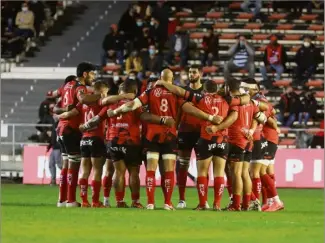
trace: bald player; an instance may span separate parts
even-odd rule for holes
[[[114,110],[109,112],[111,116],[116,116],[116,115],[134,110],[142,106],[148,105],[148,112],[162,117],[160,125],[154,124],[148,124],[147,131],[145,137],[145,146],[147,149],[147,173],[146,177],[147,205],[146,209],[153,210],[155,207],[155,200],[154,196],[156,183],[155,174],[157,168],[160,155],[162,156],[164,171],[164,177],[163,181],[165,189],[164,197],[165,199],[164,210],[174,210],[171,200],[172,195],[175,182],[175,172],[176,150],[177,146],[176,141],[176,126],[168,127],[164,125],[166,118],[171,118],[176,119],[179,102],[177,96],[168,91],[166,88],[159,86],[155,86],[155,87],[148,89],[138,97]],[[169,83],[173,83],[173,72],[168,69],[164,69],[161,73],[161,80]]]

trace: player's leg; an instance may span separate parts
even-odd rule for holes
[[[80,145],[81,135],[79,131],[70,129],[68,133],[63,135],[63,138],[64,144],[67,150],[69,163],[67,178],[68,186],[67,190],[68,196],[67,201],[68,199],[67,206],[68,207],[77,207],[81,205],[76,201],[76,190],[78,182],[78,176],[80,165],[81,160],[80,149]]]
[[[254,195],[258,201],[259,202],[262,186],[260,176],[260,171],[263,164],[263,157],[262,159],[263,153],[262,146],[264,146],[264,145],[261,140],[256,140],[258,141],[254,141],[254,143],[252,153],[252,158],[250,162],[250,176],[252,180],[252,191]]]
[[[84,152],[82,156],[86,156],[81,158],[81,174],[79,179],[80,195],[81,201],[82,199],[81,207],[91,207],[91,205],[88,201],[88,181],[92,166],[91,160],[90,157],[90,152],[89,155],[84,155]]]
[[[232,175],[231,168],[231,163],[228,159],[226,162],[225,168],[225,172],[227,179],[227,189],[230,201],[232,201],[232,194],[233,196],[232,187],[232,180],[231,173]]]
[[[59,186],[59,198],[57,203],[57,207],[64,207],[66,206],[67,196],[67,178],[68,166],[69,162],[68,159],[68,155],[62,139],[62,136],[58,136],[58,141],[60,145],[62,158],[62,167],[60,175]]]
[[[91,159],[93,171],[93,176],[91,184],[92,188],[92,207],[98,208],[105,207],[102,202],[99,201],[100,196],[101,184],[101,180],[103,169],[104,158],[105,152],[105,146],[104,142],[101,138],[97,137],[93,137],[93,142],[91,146]]]
[[[249,159],[246,159],[245,157],[243,164],[242,171],[243,189],[242,206],[242,210],[248,210],[251,199],[252,189],[252,182],[249,173],[250,164]]]
[[[166,190],[164,182],[165,178],[165,172],[163,160],[162,161],[161,155],[160,155],[158,163],[158,167],[160,175],[160,183],[161,187],[164,197],[166,196]]]
[[[106,161],[104,167],[104,176],[102,179],[102,183],[104,198],[103,204],[107,207],[110,207],[109,196],[110,198],[110,193],[112,186],[113,180],[113,176],[115,171],[112,160],[111,161],[110,148],[110,143],[106,143]]]

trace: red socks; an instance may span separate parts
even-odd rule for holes
[[[199,199],[199,206],[201,207],[205,207],[205,205],[207,197],[207,177],[203,176],[199,176],[197,179],[197,188]]]
[[[67,200],[67,168],[63,168],[61,171],[60,175],[59,190],[59,202],[63,202]]]
[[[138,193],[131,193],[132,202],[133,201],[139,201],[140,197],[140,194]]]
[[[232,204],[234,208],[238,209],[240,208],[241,200],[241,196],[236,194],[233,194],[233,202]]]
[[[164,180],[165,194],[165,204],[171,205],[171,199],[173,192],[175,181],[175,175],[174,171],[167,171],[169,172],[165,172]]]
[[[249,206],[249,203],[251,198],[251,194],[245,194],[247,195],[243,195],[242,208],[245,210],[247,210]]]
[[[214,180],[214,205],[218,207],[220,207],[220,203],[222,198],[222,196],[224,189],[224,177],[215,177]]]
[[[261,180],[264,186],[266,187],[268,195],[269,195],[268,198],[272,198],[278,195],[277,194],[277,193],[274,182],[268,174],[266,174],[261,177]]]
[[[81,198],[83,203],[87,203],[88,201],[88,180],[86,179],[81,178],[79,179],[80,193],[80,198]]]
[[[263,205],[267,203],[267,197],[268,199],[267,194],[267,190],[265,186],[263,184],[262,189],[262,203]]]
[[[161,182],[160,180],[161,187],[164,197],[165,198],[166,198],[166,194],[165,181],[165,175],[161,175]]]
[[[232,197],[233,194],[232,189],[232,182],[231,177],[227,177],[227,190],[230,198],[231,197]]]
[[[68,198],[67,199],[69,203],[75,202],[76,200],[76,190],[78,179],[78,171],[73,169],[68,169],[67,180],[68,184],[68,188],[67,190],[68,194]]]
[[[149,204],[154,204],[154,200],[155,186],[156,182],[155,177],[155,171],[147,171],[146,176],[146,184],[147,202]]]
[[[187,178],[187,173],[188,173],[187,169],[180,168],[177,175],[177,180],[179,192],[179,200],[181,200],[185,201],[185,193]]]
[[[115,191],[115,194],[116,202],[123,202],[124,200],[124,192],[123,191],[119,192]]]
[[[261,179],[259,178],[253,178],[252,181],[252,191],[257,199],[261,198],[260,197],[261,192],[262,188]]]
[[[110,193],[112,185],[112,179],[111,175],[110,177],[105,176],[102,180],[102,185],[103,189],[104,197],[107,198],[110,196]]]
[[[98,203],[99,201],[100,193],[101,185],[101,181],[98,181],[92,180],[91,184],[92,188],[92,202],[94,203]]]

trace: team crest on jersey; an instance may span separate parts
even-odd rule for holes
[[[154,90],[154,94],[156,97],[160,97],[162,93],[162,89],[158,88]]]
[[[211,104],[212,102],[212,98],[209,96],[205,96],[205,103],[207,104]]]

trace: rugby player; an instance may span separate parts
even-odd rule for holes
[[[104,122],[99,123],[97,127],[87,130],[89,121],[95,116],[103,110],[102,112],[106,112],[108,108],[103,108],[96,103],[92,103],[88,105],[78,103],[76,107],[70,111],[61,114],[59,118],[67,119],[80,114],[82,118],[82,124],[78,127],[83,133],[80,145],[81,155],[82,159],[81,160],[82,173],[79,180],[80,190],[80,196],[82,200],[81,207],[104,207],[103,203],[99,201],[103,163],[103,158],[105,155],[104,132]],[[109,89],[106,83],[98,80],[94,85],[94,94],[100,94],[102,98],[106,97]],[[92,167],[94,174],[91,184],[92,188],[92,205],[88,201],[88,180]]]

